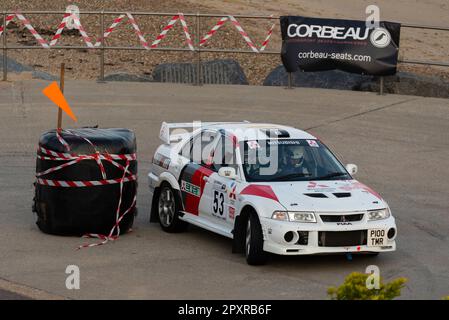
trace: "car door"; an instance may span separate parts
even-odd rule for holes
[[[194,136],[191,142],[189,155],[190,161],[183,169],[180,175],[179,182],[182,197],[183,211],[197,216],[202,215],[201,204],[204,200],[205,193],[204,192],[207,178],[214,173],[208,164],[209,158],[208,154],[210,155],[217,138],[219,136],[217,132],[213,130],[204,130]],[[181,152],[185,153],[188,147],[184,147]]]
[[[205,190],[209,202],[204,205],[208,207],[203,208],[204,211],[208,211],[213,222],[226,228],[232,228],[235,217],[236,193],[237,185],[241,181],[238,179],[231,179],[224,177],[218,175],[218,170],[222,167],[234,167],[238,175],[239,171],[236,159],[236,150],[231,136],[222,135],[218,141],[213,153],[213,161],[212,166],[214,173],[207,178]]]

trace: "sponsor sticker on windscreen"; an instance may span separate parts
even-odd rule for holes
[[[316,140],[307,140],[307,144],[308,143],[310,147],[319,147],[319,146]]]

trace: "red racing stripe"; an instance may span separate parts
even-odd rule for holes
[[[239,193],[242,195],[250,195],[257,196],[270,199],[279,202],[279,201],[276,195],[272,189],[271,186],[265,185],[250,185],[246,187]]]

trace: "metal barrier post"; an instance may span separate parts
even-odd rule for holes
[[[104,73],[105,55],[105,45],[104,30],[105,32],[104,25],[105,27],[104,20],[104,11],[101,12],[100,35],[101,43],[100,62],[100,78],[99,80],[100,82],[104,82]]]
[[[196,40],[197,62],[197,66],[196,70],[197,76],[195,80],[196,81],[195,85],[200,86],[202,85],[201,63],[200,48],[200,37],[201,27],[200,22],[201,24],[201,18],[199,13],[197,11],[196,20],[196,28],[197,26],[196,35]]]
[[[288,85],[287,89],[293,89],[293,81],[292,72],[288,72]]]
[[[380,78],[379,88],[380,86],[379,91],[379,95],[382,95],[380,96],[384,95],[384,78],[382,75]]]
[[[3,13],[3,81],[7,81],[7,46],[6,37],[7,33],[6,30],[6,26],[7,18],[5,10]]]

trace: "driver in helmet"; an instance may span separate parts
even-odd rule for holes
[[[280,172],[283,175],[301,173],[305,173],[304,169],[304,146],[291,146],[285,151],[284,162]]]

